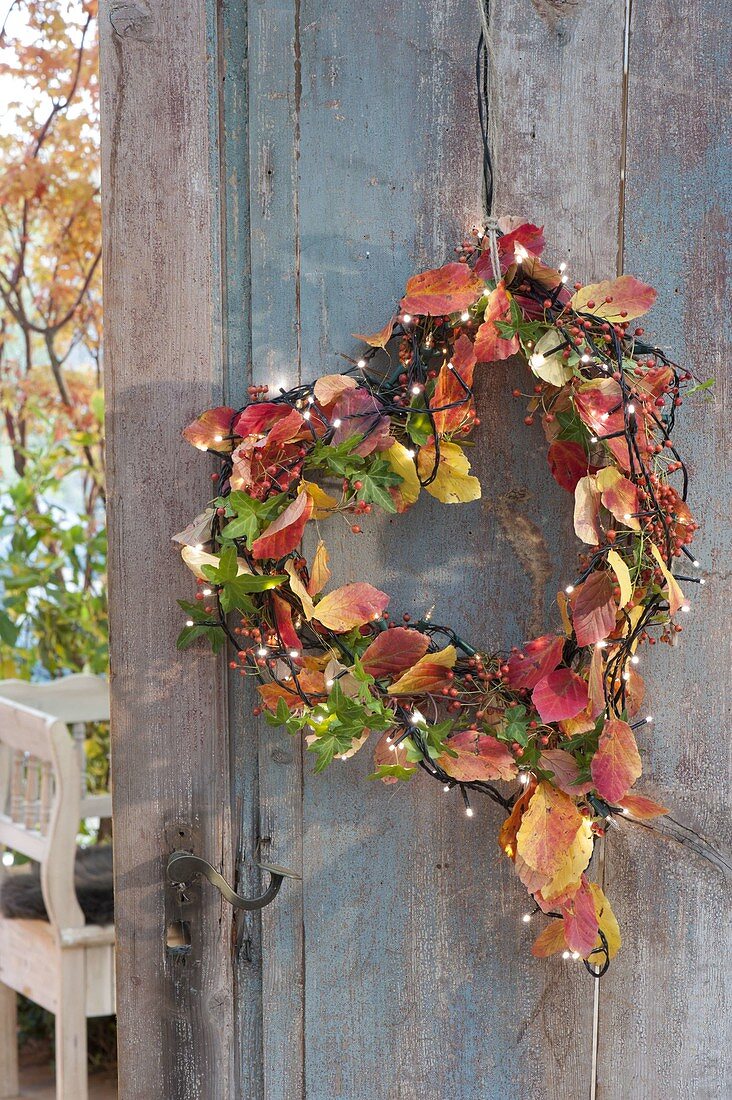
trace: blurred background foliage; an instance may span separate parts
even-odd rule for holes
[[[8,0],[0,19],[0,223],[0,678],[44,679],[86,670],[104,675],[108,662],[107,629],[104,431],[102,363],[101,233],[97,25],[96,0]],[[27,1053],[52,1047],[52,1016],[21,998],[20,1037]],[[109,730],[101,723],[86,742],[90,790],[109,789]],[[100,1019],[89,1030],[91,1063],[114,1061],[114,1021]],[[95,840],[95,830],[84,827],[85,843]]]

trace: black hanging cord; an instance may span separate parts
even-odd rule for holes
[[[483,147],[483,176],[485,211],[488,217],[492,216],[494,184],[494,176],[489,129],[489,82],[490,62],[488,49],[483,29],[480,30],[476,55],[476,79],[478,111]],[[484,0],[485,6],[485,19],[489,19],[488,0]]]

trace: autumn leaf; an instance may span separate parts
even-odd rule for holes
[[[650,547],[651,552],[657,563],[666,581],[668,593],[669,612],[673,616],[679,609],[689,606],[687,601],[676,579],[670,571],[665,562],[657,546],[651,542]]]
[[[634,530],[640,530],[640,523],[635,514],[639,510],[637,486],[623,475],[616,467],[608,466],[599,471],[596,478],[596,485],[601,494],[602,505],[609,510],[616,520],[625,526]]]
[[[318,520],[328,518],[338,509],[339,504],[338,500],[329,494],[320,486],[314,482],[300,481],[297,492],[300,493],[305,492],[311,497],[313,504],[312,518]]]
[[[347,391],[357,389],[357,382],[352,376],[340,374],[322,375],[315,383],[313,390],[314,396],[321,406],[328,407]]]
[[[273,593],[272,600],[275,616],[275,622],[279,638],[283,646],[298,652],[300,651],[301,641],[294,627],[292,619],[292,608],[288,602]],[[294,660],[299,663],[298,659]]]
[[[472,395],[473,377],[476,358],[472,341],[462,333],[456,342],[451,361],[441,367],[437,380],[434,394],[430,403],[436,431],[440,434],[457,432],[471,426],[474,414]]]
[[[654,288],[641,282],[631,275],[624,275],[614,280],[586,285],[575,293],[570,300],[569,307],[576,312],[590,314],[608,321],[615,322],[627,321],[645,314],[655,302],[657,295]]]
[[[579,480],[588,473],[589,468],[587,455],[584,448],[580,443],[570,440],[555,439],[548,448],[547,458],[552,475],[557,483],[568,492],[573,493]]]
[[[290,589],[300,602],[303,613],[308,621],[312,620],[315,610],[315,606],[308,590],[300,576],[293,560],[290,559],[285,562],[285,571],[288,575]]]
[[[313,559],[312,567],[310,571],[310,580],[307,587],[308,593],[311,597],[320,593],[327,584],[331,576],[331,572],[328,563],[329,560],[327,548],[322,538],[318,543]]]
[[[554,671],[561,662],[565,639],[555,634],[545,634],[524,644],[519,652],[512,654],[508,661],[508,671],[505,681],[512,690],[531,689],[549,673]]]
[[[195,576],[202,580],[207,578],[203,567],[219,568],[220,560],[220,555],[207,552],[195,546],[184,546],[181,552],[182,560]],[[241,558],[237,558],[237,575],[247,574],[251,572],[246,562]]]
[[[578,538],[589,545],[595,546],[599,544],[602,534],[599,523],[599,495],[596,488],[595,478],[591,476],[585,476],[579,479],[575,488],[574,529]]]
[[[502,824],[498,836],[498,842],[501,849],[509,859],[514,860],[516,855],[517,834],[524,814],[536,788],[534,780],[515,801],[509,815]]]
[[[606,652],[604,648],[596,646],[593,647],[588,676],[589,712],[589,716],[594,726],[594,721],[606,707],[605,690],[605,671],[604,656]]]
[[[613,378],[603,377],[579,385],[574,391],[575,406],[583,423],[590,429],[600,442],[607,437],[622,433],[614,438],[608,438],[606,444],[620,466],[627,472],[631,467],[628,445],[624,435],[625,426],[623,408],[623,395],[619,384]],[[643,417],[638,417],[635,438],[636,444],[641,452],[647,452],[650,444]]]
[[[399,513],[403,512],[417,500],[420,494],[421,487],[414,459],[414,452],[410,452],[403,444],[395,441],[390,448],[382,452],[382,456],[389,464],[394,472],[403,479],[398,486],[388,488]]]
[[[367,648],[362,655],[361,662],[365,672],[376,678],[397,676],[414,665],[424,656],[429,646],[429,638],[418,631],[401,627],[396,627],[381,632]]]
[[[462,311],[473,305],[485,289],[485,282],[466,264],[451,262],[439,268],[423,272],[410,278],[407,283],[405,296],[401,299],[400,308],[404,313],[431,316],[438,316]]]
[[[254,402],[245,408],[237,417],[233,425],[233,431],[237,436],[246,437],[252,435],[260,436],[274,426],[278,421],[288,417],[292,411],[289,405],[281,402]]]
[[[532,692],[532,701],[544,723],[550,723],[573,717],[586,707],[588,700],[587,683],[571,669],[561,668],[549,674],[537,683]]]
[[[607,957],[611,960],[615,957],[621,945],[621,936],[619,926],[611,907],[604,893],[599,885],[595,883],[590,883],[589,888],[593,898],[599,930],[603,932],[607,945]],[[605,961],[605,946],[598,935],[593,951],[588,954],[587,959],[590,963],[601,964]]]
[[[527,865],[550,881],[559,870],[584,819],[572,799],[549,783],[542,781],[538,785],[523,816],[517,834],[517,852]]]
[[[599,740],[598,748],[591,761],[591,774],[596,788],[601,797],[613,803],[625,796],[632,785],[641,775],[642,765],[633,731],[627,723],[619,719],[608,719],[604,724]]]
[[[258,559],[281,559],[297,547],[302,537],[305,527],[313,512],[313,500],[307,493],[300,493],[287,507],[263,532],[261,536],[252,544],[252,556]]]
[[[484,321],[477,331],[474,348],[477,362],[487,363],[503,360],[518,352],[520,346],[518,336],[515,335],[507,339],[500,335],[496,326],[495,321],[509,321],[511,316],[510,307],[510,299],[503,282],[499,282],[495,289],[490,292],[484,314]]]
[[[212,520],[215,513],[215,509],[208,507],[181,531],[173,536],[170,540],[181,545],[197,548],[210,541],[212,536],[211,531]]]
[[[541,958],[548,957],[567,947],[564,935],[564,921],[555,919],[543,929],[532,945],[531,952],[535,957]]]
[[[607,557],[608,562],[616,576],[620,588],[619,607],[623,609],[631,599],[634,591],[628,567],[623,559],[617,551],[613,549],[608,552]]]
[[[667,808],[644,795],[633,793],[629,793],[615,802],[630,815],[640,820],[648,820],[669,813]]]
[[[309,704],[305,701],[297,690],[294,679],[290,679],[284,685],[273,681],[258,686],[257,690],[266,708],[274,713],[277,709],[278,701],[282,698],[291,712],[303,711]],[[322,699],[326,697],[324,678],[322,671],[304,669],[297,674],[297,682],[303,694],[312,700]]]
[[[316,605],[313,617],[323,625],[336,633],[344,633],[352,629],[381,618],[389,602],[389,596],[365,582],[358,582],[340,587],[327,595]]]
[[[528,360],[530,369],[535,376],[558,388],[562,387],[573,376],[573,368],[561,357],[567,342],[563,335],[557,330],[552,328],[543,335],[536,343],[532,353]]]
[[[480,482],[476,477],[469,475],[470,463],[463,450],[456,444],[443,441],[440,446],[440,462],[434,480],[424,486],[427,492],[443,503],[453,504],[469,502],[480,498],[481,494]],[[421,448],[418,454],[417,467],[420,476],[424,481],[431,476],[436,460],[435,444],[431,443]]]
[[[340,421],[335,430],[332,442],[337,446],[356,434],[363,437],[354,449],[354,453],[364,457],[376,450],[385,450],[394,443],[390,433],[390,420],[384,415],[382,403],[366,389],[357,389],[347,389],[337,398],[332,411],[333,422]]]
[[[396,695],[417,695],[437,691],[450,684],[451,680],[448,674],[454,667],[457,657],[455,646],[449,645],[442,650],[434,653],[427,653],[421,658],[393,684],[387,689],[389,694]]]
[[[584,794],[592,788],[591,782],[578,783],[579,770],[576,760],[568,751],[559,748],[546,750],[540,755],[539,766],[544,770],[551,773],[551,783],[570,796],[576,796]]]
[[[580,585],[573,592],[571,598],[572,618],[575,635],[578,645],[585,646],[604,640],[613,629],[616,621],[617,607],[613,594],[613,583],[608,573],[604,571],[595,571]]]
[[[457,753],[457,757],[452,757],[446,754],[439,757],[437,762],[448,775],[460,781],[466,782],[495,779],[510,780],[516,777],[518,770],[513,756],[506,745],[493,737],[469,730],[465,730],[449,738],[446,744],[451,751]]]
[[[543,227],[538,227],[530,223],[522,223],[508,231],[498,238],[497,244],[500,268],[500,273],[494,273],[490,248],[484,248],[475,265],[475,270],[481,277],[486,279],[498,277],[524,257],[525,253],[529,253],[535,256],[541,255],[545,246],[545,239],[543,233]]]
[[[589,863],[592,856],[594,844],[591,821],[584,817],[574,838],[568,848],[561,864],[557,871],[549,883],[542,887],[541,894],[543,902],[550,902],[564,894],[578,882]]]
[[[394,325],[396,321],[397,317],[392,317],[381,330],[376,333],[371,335],[357,334],[352,334],[353,337],[373,347],[385,348],[392,336]]]
[[[209,449],[222,452],[228,452],[232,450],[233,440],[228,438],[231,434],[231,424],[234,414],[234,410],[225,406],[220,406],[206,411],[184,429],[182,434],[186,441],[201,450],[205,451]]]
[[[393,784],[410,777],[417,770],[417,765],[409,761],[407,754],[407,747],[403,742],[398,745],[394,745],[392,733],[387,732],[383,734],[377,743],[374,752],[374,761],[377,771],[369,778],[379,778],[386,784]]]
[[[593,949],[597,940],[599,923],[597,918],[594,896],[589,884],[583,875],[580,887],[565,904],[560,907],[564,917],[564,936],[569,949],[578,953],[583,957],[587,956]]]

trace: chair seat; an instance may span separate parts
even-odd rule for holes
[[[112,851],[110,845],[101,845],[77,850],[74,883],[76,894],[87,923],[87,929],[91,925],[108,925],[113,921],[114,911],[112,862]],[[0,911],[6,918],[48,919],[41,888],[40,869],[39,864],[32,864],[7,875],[0,888]]]

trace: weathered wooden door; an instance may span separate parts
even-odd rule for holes
[[[252,719],[250,694],[205,652],[176,655],[177,598],[188,585],[168,540],[206,496],[207,463],[179,439],[180,428],[215,398],[242,402],[248,382],[290,382],[338,369],[339,353],[356,350],[351,334],[381,325],[412,270],[442,262],[483,211],[474,64],[480,21],[475,0],[103,0],[106,375],[110,410],[112,656],[121,1095],[124,1099],[369,1100],[578,1098],[723,1098],[732,1092],[723,1014],[727,893],[717,869],[683,849],[624,829],[606,842],[603,875],[625,929],[625,948],[599,987],[573,963],[532,961],[521,889],[498,855],[495,810],[483,805],[467,820],[455,799],[415,782],[399,792],[366,782],[367,752],[317,778],[298,744]],[[489,12],[497,209],[545,224],[553,252],[581,280],[630,270],[658,286],[660,303],[651,319],[656,339],[720,382],[715,397],[693,407],[683,441],[694,470],[694,507],[707,518],[699,553],[712,571],[721,570],[725,530],[717,465],[728,432],[720,335],[724,301],[722,160],[728,23],[718,2],[693,0],[504,0]],[[540,629],[575,555],[565,500],[546,474],[543,444],[508,398],[521,369],[505,364],[485,372],[480,384],[482,502],[453,511],[428,501],[398,522],[371,522],[367,536],[335,538],[345,579],[370,578],[394,593],[394,611],[435,612],[489,647],[511,644]],[[728,626],[719,587],[705,588],[678,649],[649,665],[649,691],[667,687],[644,751],[647,778],[692,828],[715,837],[730,827],[721,751]],[[262,916],[236,927],[232,911],[206,883],[194,895],[191,955],[182,959],[166,952],[165,858],[180,838],[247,888],[255,848],[303,873]]]

